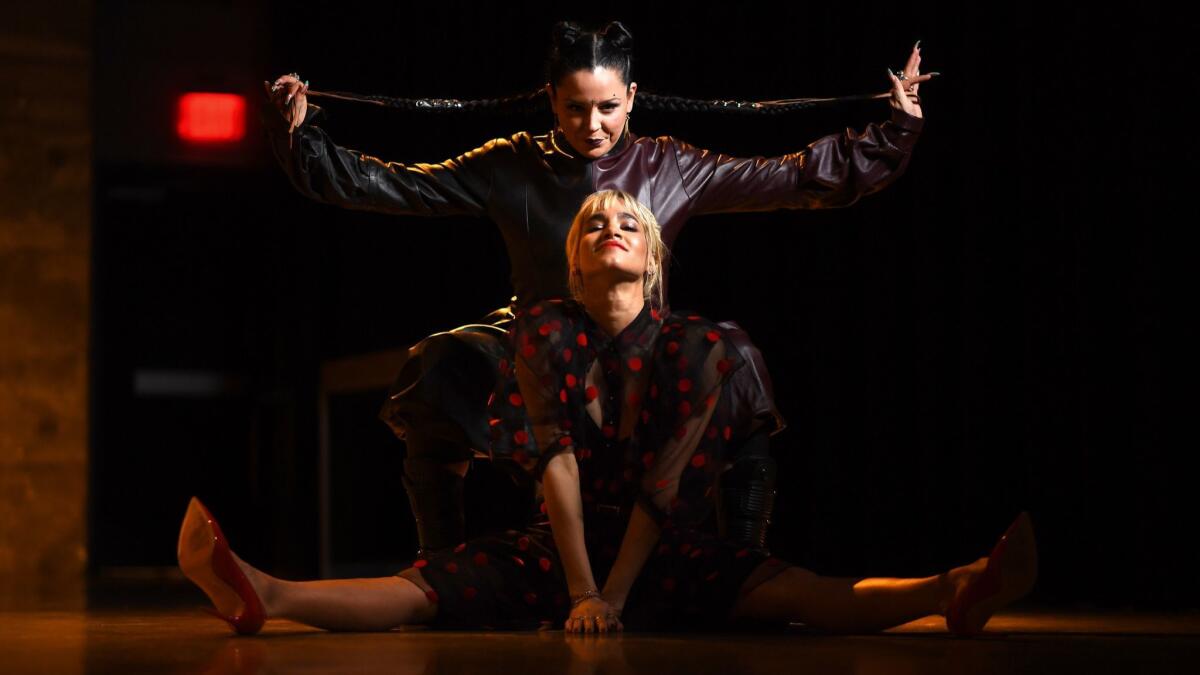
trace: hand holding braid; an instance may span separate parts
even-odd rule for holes
[[[902,110],[907,113],[919,118],[923,118],[920,102],[920,98],[917,92],[920,82],[928,80],[940,73],[932,72],[925,75],[920,75],[919,67],[921,59],[919,41],[915,44],[903,71],[897,74],[888,69],[888,76],[892,83],[892,97],[889,102],[893,108]]]
[[[277,78],[273,85],[264,81],[264,86],[267,95],[276,106],[284,118],[289,124],[289,134],[303,123],[307,113],[307,99],[308,83],[300,81],[297,73],[291,73]]]

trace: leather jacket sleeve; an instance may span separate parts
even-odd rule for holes
[[[269,101],[261,110],[261,118],[274,153],[293,185],[304,195],[319,202],[354,209],[401,215],[439,216],[460,215],[485,215],[492,185],[493,167],[488,155],[506,140],[497,139],[469,152],[436,164],[387,162],[358,151],[336,145],[324,130],[314,124],[326,115],[322,108],[309,102],[304,123],[294,131],[290,146],[286,122]]]
[[[675,140],[676,157],[684,189],[690,199],[692,214],[810,208],[831,208],[849,206],[862,197],[883,189],[904,172],[925,120],[893,108],[891,120],[881,124],[871,123],[861,135],[852,129],[820,138],[801,151],[773,158],[738,158],[697,148],[682,141]]]

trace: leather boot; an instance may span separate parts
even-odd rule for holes
[[[721,475],[717,507],[718,529],[721,537],[768,553],[766,546],[766,537],[775,501],[776,464],[769,452],[768,431],[764,428],[751,435],[737,452],[732,467]]]
[[[418,555],[454,546],[465,540],[465,521],[463,507],[463,494],[464,478],[435,460],[420,458],[406,458],[404,462],[405,475],[402,480],[407,493],[418,531],[419,545]]]

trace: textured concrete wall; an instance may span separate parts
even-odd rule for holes
[[[76,604],[82,600],[86,547],[88,342],[89,338],[89,260],[91,240],[92,139],[90,118],[91,4],[85,0],[6,3],[0,26],[0,602],[8,606],[31,604]]]

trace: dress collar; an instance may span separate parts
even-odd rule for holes
[[[662,313],[652,307],[650,302],[646,302],[637,316],[615,336],[611,336],[588,315],[581,305],[588,327],[588,331],[598,350],[602,350],[610,347],[615,343],[619,351],[649,349],[662,324]]]

